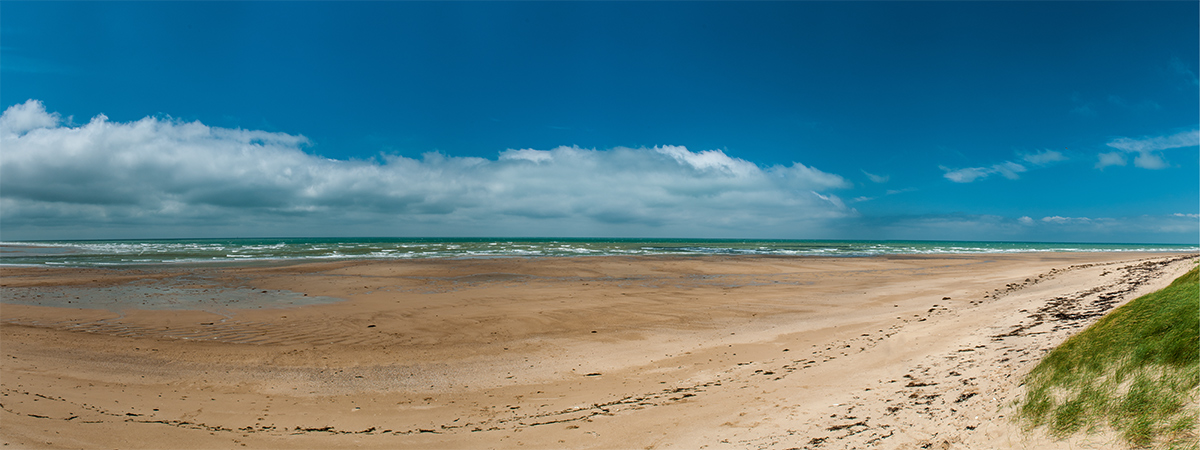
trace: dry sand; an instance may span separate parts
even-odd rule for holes
[[[1200,254],[1030,253],[1026,254],[839,258],[729,257],[589,257],[347,262],[249,267],[167,267],[112,270],[0,268],[4,304],[0,312],[0,439],[7,448],[710,448],[1102,448],[1119,446],[1110,436],[1087,436],[1063,443],[1022,431],[1007,419],[1020,392],[1019,379],[1045,352],[1113,307],[1161,287],[1195,265]]]

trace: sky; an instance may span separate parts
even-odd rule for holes
[[[1193,2],[221,2],[2,2],[0,11],[0,240],[329,236],[889,239],[1152,243],[1200,243],[1200,4]]]

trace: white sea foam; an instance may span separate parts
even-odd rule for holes
[[[873,241],[796,241],[780,240],[758,241],[712,240],[556,239],[552,240],[436,239],[231,239],[225,240],[0,242],[0,265],[41,265],[96,266],[167,263],[178,264],[320,259],[320,260],[501,257],[554,257],[606,255],[739,255],[834,256],[854,257],[905,254],[939,254],[1100,251],[1109,252],[1198,252],[1200,247],[1193,245],[1072,244],[1034,243]]]

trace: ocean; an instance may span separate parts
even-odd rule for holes
[[[859,257],[885,255],[925,254],[960,254],[1038,252],[1198,252],[1200,246],[1168,244],[1100,244],[1066,243],[894,241],[681,239],[483,238],[257,238],[253,239],[204,239],[0,242],[0,265],[88,267],[175,264],[241,264],[254,262],[374,259],[523,257],[557,257],[631,255],[770,255]]]

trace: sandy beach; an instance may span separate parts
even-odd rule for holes
[[[99,269],[8,267],[0,269],[0,439],[7,448],[681,448],[691,449],[892,448],[1112,448],[1112,436],[1098,435],[1057,443],[1008,422],[1012,403],[1020,394],[1019,380],[1045,352],[1116,306],[1166,285],[1200,261],[1196,253],[1038,253],[842,258],[753,256],[516,258],[338,262],[221,267],[200,265]]]

